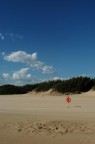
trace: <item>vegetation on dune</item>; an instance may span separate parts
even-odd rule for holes
[[[95,83],[94,79],[91,79],[87,77],[76,77],[78,78],[73,78],[68,80],[62,81],[59,83],[57,83],[59,84],[55,86],[54,90],[59,92],[62,93],[79,93],[88,91],[93,87],[91,86],[95,85]]]
[[[47,91],[51,89],[58,92],[63,93],[78,93],[85,92],[89,91],[92,87],[95,89],[95,79],[92,79],[88,77],[81,77],[83,76],[79,77],[73,78],[67,80],[63,80],[49,81],[44,82],[35,84],[29,84],[22,86],[6,85],[0,86],[0,94],[20,94],[29,93],[27,92],[35,90],[37,92],[42,92]]]
[[[20,86],[8,85],[2,85],[4,86],[0,86],[0,94],[4,95],[7,94],[23,94],[27,92]]]
[[[43,91],[41,92],[47,91],[51,89],[53,89],[54,86],[56,82],[54,81],[49,81],[47,82],[39,83],[38,88],[37,86],[35,90],[36,92],[40,92]]]
[[[93,91],[95,91],[95,84],[92,88]]]

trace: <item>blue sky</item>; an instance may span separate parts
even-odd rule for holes
[[[46,80],[61,78],[66,79],[72,77],[81,76],[86,76],[95,77],[95,53],[95,1],[93,0],[47,0],[49,1],[42,0],[38,1],[38,0],[32,1],[34,0],[5,0],[0,3],[0,85],[5,84],[17,84],[22,85],[22,84],[38,82]]]

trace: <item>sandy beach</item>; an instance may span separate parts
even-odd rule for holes
[[[66,103],[66,95],[55,95],[51,93],[51,95],[49,92],[36,94],[31,92],[31,93],[26,94],[22,95],[0,95],[0,144],[22,144],[20,143],[27,144],[60,144],[94,144],[95,142],[95,91],[91,91],[84,93],[80,94],[68,95],[71,99],[71,103]]]

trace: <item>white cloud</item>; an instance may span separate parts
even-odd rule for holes
[[[0,34],[0,39],[3,40],[6,38],[4,36],[1,32]]]
[[[32,54],[32,58],[33,60],[37,60],[37,53],[36,52]]]
[[[26,78],[29,79],[31,78],[31,74],[27,74]]]
[[[37,53],[29,54],[25,53],[27,52],[21,51],[16,51],[18,52],[13,52],[9,55],[4,57],[5,60],[14,62],[18,62],[30,64],[34,63],[33,62],[33,61],[37,59]],[[32,62],[32,63],[31,63],[31,62]]]
[[[8,79],[9,78],[9,74],[7,73],[3,73],[2,76],[3,79]]]
[[[31,67],[36,69],[39,70],[40,70],[44,73],[54,73],[54,70],[52,66],[45,65],[45,64],[37,59],[37,53],[36,52],[32,54],[28,54],[24,51],[16,51],[18,52],[13,52],[10,54],[6,56],[5,54],[4,58],[5,60],[13,62],[19,62],[27,64]]]
[[[16,80],[23,80],[30,79],[32,77],[30,73],[29,75],[28,72],[29,68],[22,68],[22,69],[13,73],[13,79]]]
[[[54,71],[52,66],[43,66],[42,70],[44,74],[45,73],[53,73]]]
[[[33,79],[33,76],[29,73],[28,72],[29,68],[23,68],[18,71],[14,72],[12,76],[12,80],[13,84],[18,85],[23,85],[27,84],[32,83]]]
[[[64,80],[64,78],[58,77],[54,77],[53,80]]]
[[[0,75],[0,85],[8,84],[10,81],[10,77],[8,73],[4,73]]]

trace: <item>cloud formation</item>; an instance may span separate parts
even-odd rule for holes
[[[0,39],[3,40],[6,38],[4,36],[1,32],[0,34]]]
[[[8,84],[10,81],[10,77],[8,73],[4,73],[0,75],[0,85]]]
[[[9,74],[7,73],[3,73],[2,76],[2,78],[7,80],[9,78]]]
[[[22,69],[13,73],[13,80],[28,80],[32,78],[31,74],[28,73],[29,68],[22,68]]]
[[[19,70],[14,72],[10,75],[7,73],[3,73],[0,77],[0,85],[10,84],[17,85],[22,85],[36,83],[42,82],[42,79],[40,79],[30,73],[29,72],[29,68],[23,68]]]
[[[54,77],[53,80],[56,80],[54,81],[59,80],[64,80],[64,78],[58,77]]]
[[[7,73],[3,73],[0,77],[0,85],[8,84],[19,85],[23,85],[37,83],[46,81],[51,80],[56,80],[54,81],[59,80],[65,80],[65,79],[60,77],[56,77],[49,79],[41,79],[33,75],[29,72],[30,68],[23,68],[19,70],[14,72],[10,75]]]
[[[18,52],[13,52],[10,54],[6,56],[5,54],[4,56],[4,60],[12,62],[16,62],[28,64],[29,66],[38,70],[41,70],[43,74],[44,73],[54,73],[54,70],[52,66],[46,65],[42,62],[38,60],[37,53],[36,52],[32,54],[28,54],[24,51],[16,51]]]

